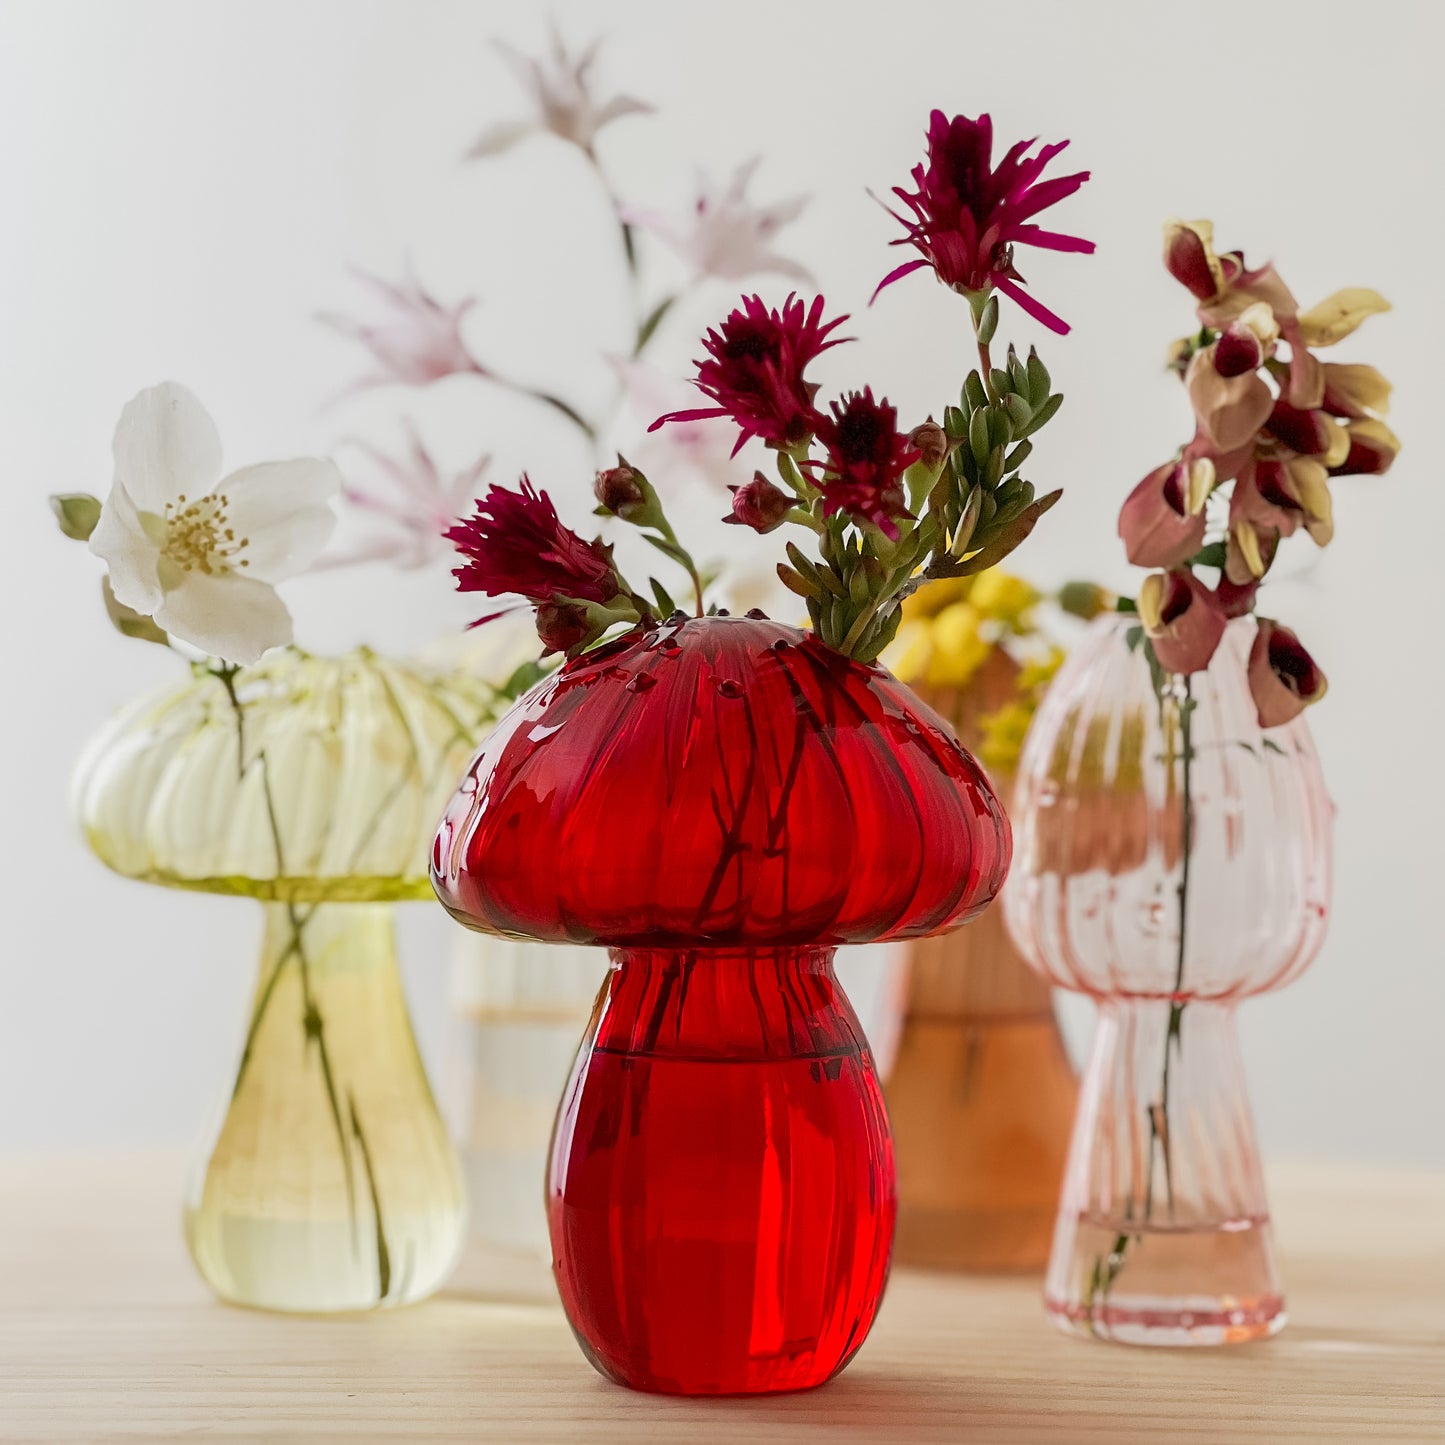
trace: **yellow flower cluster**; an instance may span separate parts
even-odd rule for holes
[[[981,720],[982,737],[978,750],[979,759],[995,774],[1007,774],[1016,771],[1024,739],[1036,710],[1065,655],[1062,649],[1051,646],[1046,654],[1025,663],[1015,681],[1016,698]]]
[[[1006,636],[1025,637],[1034,635],[1033,613],[1042,595],[1025,580],[994,568],[973,576],[933,582],[915,592],[903,602],[903,619],[886,660],[892,671],[905,682],[917,682],[936,687],[965,688],[995,648]]]
[[[980,720],[979,758],[989,770],[1002,774],[1015,770],[1022,743],[1035,711],[1064,655],[1059,647],[1041,646],[1035,612],[1043,595],[1026,580],[995,568],[971,577],[942,580],[926,585],[903,602],[903,620],[885,661],[900,679],[928,688],[966,689],[996,649],[1017,641],[1035,644],[1020,660],[1011,700]]]

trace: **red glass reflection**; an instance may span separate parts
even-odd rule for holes
[[[879,1083],[857,1020],[832,975],[832,949],[619,951],[567,1089],[557,1125],[547,1193],[556,1278],[569,1318],[588,1357],[602,1373],[634,1388],[685,1394],[720,1394],[799,1389],[819,1384],[841,1368],[863,1342],[878,1308],[887,1274],[896,1209],[893,1156]]]
[[[851,942],[922,935],[955,926],[987,904],[1001,886],[1009,858],[1008,824],[981,771],[944,722],[883,668],[852,663],[794,629],[760,617],[685,620],[612,644],[571,663],[519,701],[488,740],[444,819],[436,841],[432,878],[443,903],[470,927],[539,939],[637,947]]]
[[[882,1295],[894,1226],[894,1174],[886,1112],[860,1026],[830,971],[833,944],[929,934],[957,925],[990,902],[1009,865],[1009,827],[982,773],[943,721],[882,668],[849,662],[791,628],[752,616],[679,620],[576,659],[521,700],[493,734],[458,791],[436,837],[432,878],[440,899],[459,920],[488,932],[612,946],[615,964],[564,1098],[554,1140],[548,1197],[556,1273],[564,1306],[587,1355],[604,1374],[636,1388],[690,1395],[799,1389],[827,1380],[863,1342]]]

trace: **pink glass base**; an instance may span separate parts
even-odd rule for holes
[[[1240,1343],[1269,1336],[1285,1324],[1284,1302],[1230,1005],[1196,1000],[1174,1013],[1169,1000],[1137,999],[1104,1002],[1076,1122],[1045,1286],[1045,1308],[1058,1327],[1081,1336],[1140,1345],[1189,1346]]]
[[[1234,1220],[1196,1226],[1141,1228],[1067,1215],[1058,1221],[1044,1304],[1052,1321],[1067,1333],[1120,1343],[1172,1347],[1242,1343],[1271,1336],[1286,1322],[1268,1219]]]

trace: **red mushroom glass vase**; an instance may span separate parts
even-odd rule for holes
[[[872,1058],[858,1021],[832,973],[836,945],[945,931],[985,906],[1003,882],[1011,847],[1007,822],[981,771],[944,722],[882,668],[852,663],[799,631],[756,615],[682,620],[628,636],[572,661],[518,702],[479,754],[438,831],[433,883],[451,914],[477,930],[555,942],[608,945],[612,961],[560,1105],[545,1185],[554,1268],[562,1302],[585,1355],[603,1375],[635,1389],[689,1395],[775,1392],[818,1386],[843,1367],[868,1335],[888,1276],[896,1203],[890,1128]]]

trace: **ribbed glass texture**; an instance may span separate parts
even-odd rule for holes
[[[416,1049],[395,963],[390,900],[428,897],[426,857],[436,817],[492,714],[494,694],[480,681],[388,661],[364,650],[331,660],[286,648],[231,674],[196,664],[178,684],[129,705],[100,733],[82,759],[73,788],[87,842],[110,868],[142,881],[255,898],[266,904],[265,944],[240,1058],[217,1129],[187,1205],[187,1238],[199,1270],[222,1296],[238,1303],[294,1311],[354,1310],[418,1299],[440,1286],[462,1237],[465,1219],[458,1168]]]
[[[423,1299],[445,1282],[462,1240],[466,1215],[456,1157],[437,1110],[414,1040],[396,962],[390,904],[309,906],[300,933],[306,960],[302,965],[288,908],[266,904],[267,925],[252,1019],[224,1115],[185,1205],[186,1240],[202,1277],[225,1299],[256,1307],[309,1312],[369,1309]]]
[[[923,935],[960,924],[994,897],[1009,864],[1009,827],[982,773],[945,724],[882,668],[855,665],[782,624],[756,616],[678,621],[587,654],[535,688],[497,727],[458,792],[437,835],[432,873],[439,896],[456,917],[483,931],[613,947],[613,964],[557,1119],[549,1176],[550,1235],[559,1291],[585,1353],[603,1373],[635,1388],[681,1394],[753,1393],[816,1386],[842,1366],[866,1337],[885,1283],[894,1219],[893,1156],[872,1058],[831,970],[833,944]]]
[[[834,978],[829,947],[725,950],[618,950],[558,1115],[548,1190],[555,1271],[564,1306],[586,1355],[601,1372],[633,1388],[679,1394],[737,1394],[796,1389],[820,1384],[844,1366],[868,1334],[886,1282],[896,1207],[892,1150],[881,1092],[861,1028]]]
[[[760,618],[707,618],[672,624],[586,655],[540,684],[496,726],[453,801],[436,839],[432,870],[439,897],[462,921],[484,930],[554,941],[637,947],[858,942],[939,932],[967,920],[996,894],[1008,866],[1008,824],[981,770],[940,719],[882,668],[858,666],[791,628]]]
[[[425,866],[435,824],[493,708],[493,690],[465,674],[433,673],[362,650],[334,659],[282,648],[235,675],[235,703],[218,676],[197,664],[178,685],[144,696],[121,710],[87,747],[72,783],[74,806],[88,843],[104,863],[122,874],[152,883],[253,897],[336,902],[431,897]]]
[[[1161,711],[1144,658],[1126,647],[1129,618],[1097,620],[1054,681],[1026,740],[1014,796],[1015,865],[1004,905],[1010,928],[1026,956],[1060,986],[1100,997],[1236,999],[1282,987],[1305,969],[1324,939],[1330,899],[1332,810],[1306,720],[1263,731],[1257,721],[1245,671],[1254,622],[1244,618],[1229,626],[1212,666],[1192,682],[1192,841],[1183,963],[1180,968],[1179,892],[1182,880],[1183,764],[1179,725],[1171,708]]]
[[[1131,618],[1100,619],[1055,680],[1025,744],[1015,796],[1016,864],[1003,905],[1019,949],[1048,977],[1099,1001],[1101,1016],[1072,1141],[1046,1286],[1046,1306],[1064,1328],[1134,1343],[1202,1345],[1272,1334],[1285,1320],[1261,1174],[1235,1033],[1234,1007],[1244,997],[1281,987],[1307,967],[1324,938],[1330,902],[1332,809],[1305,719],[1264,732],[1258,725],[1245,674],[1254,621],[1232,622],[1207,673],[1169,681],[1160,698],[1141,653],[1128,647]]]

